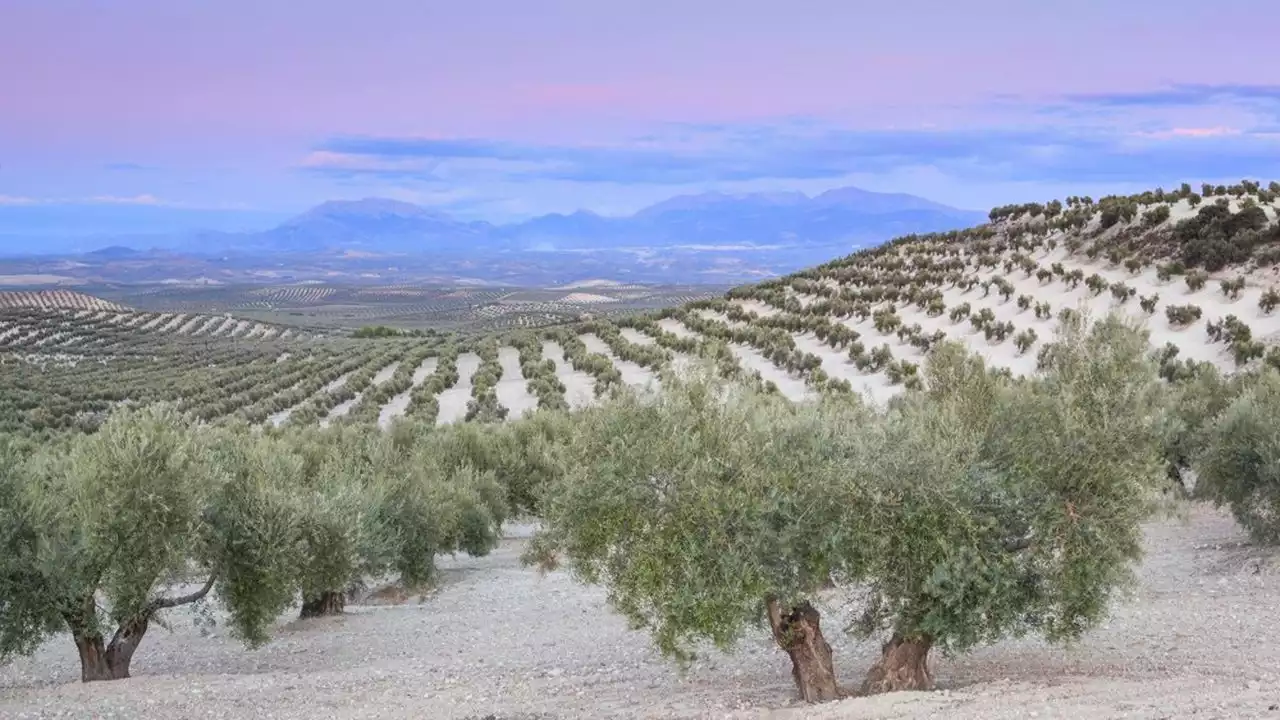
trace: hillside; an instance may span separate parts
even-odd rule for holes
[[[123,311],[127,309],[123,306],[88,294],[67,290],[36,290],[32,291],[0,291],[0,309],[30,308],[52,310],[98,310]]]
[[[0,312],[0,431],[37,437],[95,428],[113,408],[165,400],[211,424],[243,422],[262,428],[378,426],[400,441],[399,417],[468,432],[483,422],[521,434],[529,425],[498,425],[537,408],[576,410],[596,403],[615,386],[661,390],[671,373],[705,360],[720,374],[803,401],[828,393],[858,393],[879,406],[923,382],[921,368],[931,347],[952,338],[1014,376],[1035,374],[1064,313],[1121,313],[1144,321],[1164,379],[1177,384],[1204,362],[1230,372],[1280,363],[1279,186],[1241,185],[995,208],[986,223],[964,230],[912,235],[799,272],[673,307],[541,327],[503,327],[473,334],[368,332],[369,338],[199,313],[24,309]],[[39,708],[182,718],[200,710],[235,715],[251,697],[256,713],[312,718],[358,702],[357,716],[503,717],[810,717],[823,720],[871,717],[1264,717],[1277,712],[1273,605],[1280,596],[1275,553],[1254,543],[1229,514],[1202,503],[1185,503],[1185,518],[1150,520],[1135,539],[1147,551],[1132,596],[1117,604],[1106,623],[1066,649],[1031,639],[1006,639],[955,658],[934,653],[938,693],[898,693],[797,708],[785,657],[765,632],[750,632],[731,655],[701,650],[684,676],[662,660],[646,635],[629,628],[607,603],[605,591],[558,570],[541,577],[519,563],[531,528],[512,522],[494,554],[442,559],[440,583],[423,597],[353,594],[343,619],[280,617],[275,641],[250,653],[226,630],[175,612],[175,632],[149,639],[133,680],[90,690],[75,685],[77,659],[63,638],[0,671],[0,714]],[[842,670],[866,667],[880,652],[879,644],[838,638],[838,630],[854,621],[845,597],[821,597],[823,618]],[[599,284],[556,291],[557,302],[590,306],[622,288]],[[354,290],[293,288],[279,297],[311,303]]]

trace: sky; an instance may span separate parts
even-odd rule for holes
[[[465,218],[511,221],[551,211],[625,214],[670,196],[695,192],[820,191],[844,185],[914,194],[969,209],[1077,194],[1101,195],[1190,182],[1280,178],[1280,69],[1273,44],[1280,11],[1274,0],[1077,0],[1069,4],[1018,0],[895,0],[889,3],[848,0],[466,0],[309,0],[0,0],[0,234],[25,228],[258,229],[326,200],[379,196],[419,203]]]

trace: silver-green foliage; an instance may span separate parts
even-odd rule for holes
[[[577,577],[606,585],[612,605],[638,628],[649,628],[662,652],[686,658],[693,640],[706,639],[723,648],[733,644],[744,628],[760,619],[766,597],[790,604],[819,588],[831,575],[844,547],[858,545],[856,525],[842,533],[840,518],[849,511],[834,446],[865,413],[850,396],[830,397],[818,408],[798,408],[777,396],[729,388],[704,376],[669,381],[660,396],[647,398],[626,395],[579,415],[576,456],[567,473],[549,487],[544,505],[544,528],[529,550],[528,559],[552,565],[565,555]]]
[[[1194,465],[1197,472],[1200,494],[1218,504],[1229,506],[1236,519],[1257,541],[1274,544],[1280,541],[1280,427],[1275,420],[1280,414],[1280,373],[1266,367],[1207,427],[1203,439],[1203,447]]]
[[[888,625],[898,637],[925,637],[945,650],[958,651],[1005,636],[1037,631],[1051,640],[1072,639],[1102,618],[1114,591],[1129,582],[1132,563],[1140,556],[1140,522],[1151,508],[1150,499],[1163,481],[1151,420],[1157,399],[1155,377],[1142,333],[1112,317],[1087,330],[1081,318],[1064,325],[1039,377],[1018,382],[998,381],[954,347],[931,358],[926,393],[906,398],[885,420],[867,472],[889,497],[869,578],[873,591],[864,630]]]
[[[874,411],[843,397],[801,407],[701,379],[674,384],[657,399],[622,398],[582,414],[576,462],[547,492],[544,527],[526,559],[551,566],[563,559],[582,580],[606,586],[612,605],[639,627],[649,629],[661,651],[683,658],[698,638],[726,647],[761,616],[766,599],[802,604],[830,580],[869,588],[861,631],[891,630],[896,636],[952,651],[1035,630],[1053,641],[1075,638],[1102,619],[1114,594],[1131,580],[1131,567],[1140,555],[1140,524],[1165,481],[1153,426],[1158,387],[1144,333],[1113,316],[1091,327],[1078,315],[1066,323],[1044,361],[1044,376],[1014,381],[952,343],[937,346],[924,370],[925,390],[907,393],[886,411]]]
[[[395,572],[404,584],[414,588],[432,580],[436,553],[463,551],[479,556],[494,548],[509,505],[506,491],[492,468],[478,468],[465,454],[443,452],[455,435],[418,426],[393,435],[340,423],[327,430],[253,432],[247,425],[197,426],[170,408],[161,406],[115,413],[96,434],[74,436],[34,448],[0,436],[0,659],[31,652],[49,634],[68,629],[80,650],[84,680],[127,678],[129,661],[151,622],[169,608],[215,597],[227,611],[231,630],[249,646],[265,643],[279,614],[295,602],[341,593],[365,578]],[[524,467],[519,446],[502,446],[508,469]],[[489,436],[478,438],[469,455],[480,459],[494,446]],[[542,472],[555,472],[550,460]]]
[[[231,565],[237,558],[270,556],[287,548],[272,544],[285,538],[263,525],[278,517],[267,510],[256,516],[239,512],[235,504],[255,506],[261,498],[233,490],[248,490],[255,481],[254,472],[227,472],[211,450],[208,437],[193,431],[186,419],[165,406],[117,413],[95,433],[44,447],[25,458],[8,457],[0,498],[0,532],[9,548],[0,561],[0,638],[0,656],[27,652],[52,630],[69,629],[83,653],[95,658],[113,650],[122,660],[110,672],[127,674],[128,661],[151,620],[166,608],[200,600],[216,582],[236,577]],[[228,588],[223,597],[237,630],[250,643],[262,640],[264,624],[275,618],[283,596],[258,589],[244,594]],[[189,577],[203,589],[183,594],[177,589]],[[85,679],[103,679],[104,668],[85,667]],[[270,580],[274,577],[269,567],[259,578]],[[114,626],[110,645],[104,641]]]

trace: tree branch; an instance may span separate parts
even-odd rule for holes
[[[146,606],[144,613],[149,615],[162,609],[171,608],[195,602],[206,596],[211,590],[218,576],[217,570],[213,570],[204,585],[199,589],[189,594],[171,598],[155,598]]]

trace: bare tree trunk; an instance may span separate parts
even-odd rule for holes
[[[305,619],[326,616],[340,615],[344,612],[345,606],[344,594],[339,591],[324,591],[317,597],[305,598],[300,613],[300,618]]]
[[[863,695],[908,690],[932,690],[933,680],[928,669],[928,655],[932,645],[932,637],[922,636],[906,639],[896,633],[891,640],[882,646],[882,657],[868,672],[862,688]]]
[[[839,691],[834,673],[832,652],[822,633],[820,626],[820,613],[806,601],[784,612],[775,598],[767,599],[768,614],[775,641],[788,654],[793,664],[793,678],[801,697],[805,702],[814,703],[838,699]]]

